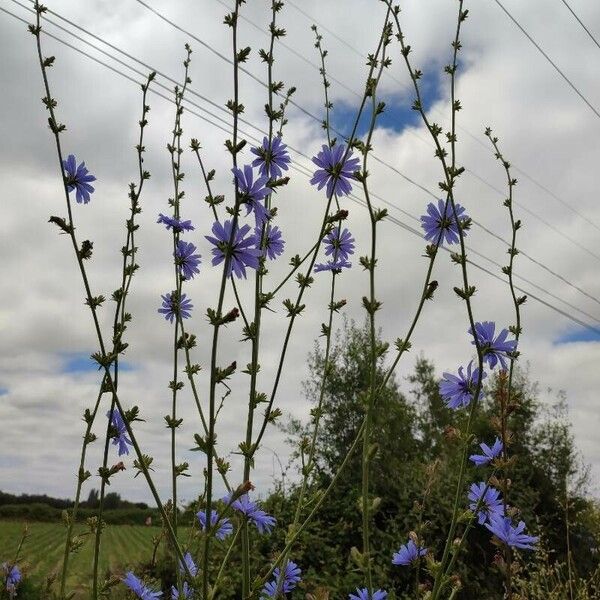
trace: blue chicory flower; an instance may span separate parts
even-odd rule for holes
[[[148,587],[130,571],[126,573],[125,578],[121,581],[130,589],[142,600],[154,600],[162,596],[162,591],[155,591]]]
[[[314,269],[315,273],[326,271],[330,271],[336,273],[340,273],[343,269],[347,268],[351,268],[351,263],[346,260],[339,259],[337,260],[331,260],[324,263],[315,264]]]
[[[325,253],[326,256],[331,256],[336,260],[347,261],[350,255],[354,254],[355,245],[355,241],[348,229],[344,228],[342,231],[340,227],[336,227],[326,235],[323,242],[326,248]]]
[[[174,600],[188,599],[193,597],[194,592],[193,588],[189,585],[187,581],[183,583],[181,592],[174,586],[172,586],[171,591],[171,599]]]
[[[196,577],[198,570],[198,568],[193,559],[189,551],[184,556],[184,563],[192,577]],[[179,566],[182,573],[186,571],[183,565],[180,560],[180,564]]]
[[[473,399],[479,380],[479,370],[477,367],[473,369],[473,361],[468,364],[465,374],[463,366],[458,369],[457,375],[445,372],[439,386],[440,394],[449,408],[456,409],[468,406]],[[482,380],[486,378],[487,374],[483,372]],[[480,389],[479,399],[483,395]]]
[[[393,554],[392,564],[396,565],[407,566],[413,563],[423,556],[427,553],[427,548],[422,547],[418,547],[414,541],[410,539],[407,544],[402,545],[399,550],[399,551]]]
[[[517,340],[507,340],[508,330],[504,329],[495,338],[495,323],[486,321],[479,323],[475,323],[475,336],[483,353],[484,360],[492,370],[500,361],[501,369],[507,370],[507,361],[508,355],[517,349]],[[468,332],[473,335],[471,327]],[[475,346],[475,339],[471,342]]]
[[[486,484],[485,482],[480,482],[479,484],[473,483],[468,494],[468,498],[471,502],[469,506],[471,510],[477,514],[479,525],[483,524],[491,518],[491,516],[497,514],[504,515],[504,505],[499,490]]]
[[[1,566],[5,579],[5,588],[8,593],[9,598],[14,598],[17,593],[17,587],[20,582],[22,578],[22,574],[17,564],[12,565],[6,562]]]
[[[251,500],[247,494],[244,494],[231,503],[232,508],[246,516],[249,521],[254,524],[260,534],[266,533],[270,533],[276,523],[276,519],[261,509],[257,503]],[[222,499],[227,504],[229,504],[231,497],[230,493]]]
[[[530,536],[524,533],[525,527],[525,523],[521,520],[515,528],[512,523],[511,519],[501,514],[495,514],[490,517],[490,522],[485,524],[485,527],[494,534],[497,538],[510,547],[528,550],[535,550],[534,545],[539,541],[539,537],[535,536]]]
[[[189,242],[179,240],[176,249],[174,253],[175,263],[178,266],[183,277],[188,280],[193,278],[195,274],[199,273],[200,255],[194,253],[197,249],[195,245]]]
[[[459,243],[459,231],[452,207],[450,202],[446,202],[440,199],[437,206],[433,203],[429,203],[427,207],[427,214],[421,217],[421,226],[425,232],[425,239],[432,242],[437,242],[439,238],[441,244],[445,240],[447,244]],[[455,205],[457,218],[462,222],[468,218],[465,214],[465,208],[458,204]],[[463,235],[466,235],[467,231],[463,231]]]
[[[233,222],[228,220],[223,224],[217,221],[213,224],[212,231],[214,236],[205,236],[205,238],[215,246],[212,250],[213,256],[212,262],[213,266],[217,265],[224,261],[227,255],[230,257],[228,268],[227,276],[231,276],[232,270],[238,278],[246,277],[246,267],[257,269],[259,266],[259,258],[262,253],[260,249],[256,248],[257,244],[255,235],[246,236],[250,230],[250,225],[245,225],[233,231]],[[233,241],[230,245],[231,238]]]
[[[326,185],[327,198],[331,198],[334,194],[338,196],[343,196],[347,195],[351,192],[352,188],[350,181],[356,179],[354,173],[359,170],[360,158],[352,158],[352,150],[350,150],[345,158],[346,148],[345,144],[339,144],[332,148],[327,145],[323,145],[321,150],[316,157],[311,158],[313,162],[318,168],[310,181],[311,185],[317,185],[319,191]]]
[[[236,167],[232,168],[233,172],[240,196],[241,202],[245,203],[247,207],[247,215],[253,210],[257,225],[262,225],[269,219],[270,214],[263,202],[264,198],[272,192],[266,185],[269,179],[267,176],[260,176],[254,182],[252,165],[245,165],[242,170]]]
[[[286,149],[287,145],[282,142],[282,137],[278,135],[273,138],[271,145],[265,136],[260,147],[251,148],[251,152],[258,157],[252,163],[252,167],[259,167],[260,175],[270,178],[276,179],[282,177],[282,170],[287,172],[291,160]]]
[[[355,593],[351,593],[349,596],[349,600],[386,600],[387,596],[388,595],[386,591],[379,589],[374,592],[371,595],[366,587],[361,589],[357,588]]]
[[[77,203],[82,203],[86,204],[90,202],[90,196],[95,190],[89,183],[96,180],[94,176],[89,174],[84,162],[77,165],[75,156],[71,154],[63,162],[65,182],[69,193],[76,189],[76,199]]]
[[[181,233],[185,231],[191,231],[195,229],[190,220],[183,221],[174,217],[169,217],[164,215],[160,213],[158,218],[157,223],[164,224],[167,230],[172,230],[176,233]]]
[[[273,227],[267,226],[265,231],[263,243],[264,248],[263,249],[264,253],[270,260],[274,260],[284,252],[285,241],[282,238],[281,230],[276,226]],[[257,245],[260,244],[261,236],[261,230],[257,228],[255,231],[255,237],[257,241]]]
[[[164,295],[161,295],[162,301],[162,307],[158,309],[158,312],[164,315],[166,320],[170,320],[171,324],[178,314],[184,319],[190,318],[193,306],[190,299],[187,298],[186,294],[182,294],[178,302],[178,295],[176,291],[173,291]]]
[[[220,520],[219,527],[215,535],[216,539],[223,540],[233,532],[233,526],[228,518],[224,518]],[[202,530],[206,531],[206,511],[202,510],[196,514]],[[215,525],[219,519],[218,513],[213,508],[211,511],[211,526]]]
[[[116,430],[116,434],[113,438],[113,445],[118,446],[118,455],[120,456],[129,454],[128,446],[132,446],[132,441],[128,438],[126,426],[123,418],[118,408],[116,406],[112,412],[112,425]],[[107,418],[110,418],[111,412],[110,409],[106,414]]]
[[[282,594],[287,594],[293,590],[301,579],[301,570],[295,562],[289,560],[286,564],[283,574],[283,576],[279,568],[274,569],[273,574],[273,580],[264,585],[262,592],[263,597],[267,597],[274,598]]]
[[[483,466],[488,464],[496,458],[501,454],[503,449],[503,445],[502,441],[497,437],[491,449],[486,443],[481,443],[480,446],[483,452],[483,455],[472,455],[468,458],[477,466]]]

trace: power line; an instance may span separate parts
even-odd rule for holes
[[[600,305],[600,300],[568,280],[522,250],[521,255],[529,260],[566,284]],[[105,42],[99,37],[56,13],[52,13],[73,27],[77,28],[99,41],[104,43],[114,50],[126,56],[131,60],[143,65],[145,69],[154,70],[152,66],[146,64],[112,44]],[[142,76],[145,74],[134,69],[126,63],[118,59],[65,28],[48,19],[51,24],[68,33],[83,43],[87,44]],[[395,172],[411,184],[425,192],[433,198],[437,198],[435,194],[394,167],[391,167]],[[473,220],[474,224],[490,235],[504,244],[510,246],[507,241],[476,220]],[[199,97],[222,111],[227,112],[225,108],[209,99],[195,92],[189,85],[188,92]],[[373,192],[373,196],[385,202],[410,218],[419,222],[418,218],[386,201]],[[195,103],[190,103],[228,126],[229,122],[212,113]],[[265,135],[267,133],[241,117],[240,121]],[[476,173],[472,174],[478,178],[503,197],[504,193],[482,179]],[[310,157],[304,153],[290,145],[290,149],[310,161]],[[157,73],[172,83],[178,85],[176,80],[158,71]],[[524,207],[522,208],[537,218],[535,214]],[[579,245],[577,241],[569,239],[572,243]],[[584,246],[580,246],[582,250],[589,252]],[[19,5],[24,6],[16,0],[11,0]],[[548,226],[554,228],[551,224],[542,221]],[[527,282],[534,286],[533,282]]]
[[[541,183],[523,170],[513,164],[512,168],[534,185],[543,191],[597,230],[600,231],[600,226],[590,218],[581,213],[578,209]],[[349,43],[337,34],[297,5],[293,0],[286,0],[286,5],[290,5],[294,8],[308,20],[318,26],[340,42],[349,49],[356,55],[363,57],[362,53],[353,45]],[[480,138],[463,126],[458,123],[457,127],[476,143],[489,152],[493,154],[488,144],[484,143]],[[388,70],[383,74],[394,81],[401,87],[409,88],[409,84],[398,79]],[[438,109],[431,110],[446,120],[446,116]],[[411,130],[409,130],[410,133],[417,134]],[[222,4],[223,0],[219,0]]]
[[[574,11],[571,7],[566,0],[561,0],[564,5],[565,5],[572,15],[577,21],[587,34],[598,48],[600,49],[600,44],[588,28]]]
[[[141,77],[145,77],[145,73],[141,72],[125,62],[117,58],[69,30],[47,18],[46,21],[61,30],[71,35],[81,42],[90,46],[101,53],[122,65],[131,70]],[[153,67],[143,62],[114,45],[104,41],[99,37],[58,14],[52,11],[48,11],[73,27],[82,31],[132,60],[152,71]],[[548,267],[521,250],[521,254],[529,260],[574,289],[599,304],[599,300]],[[221,117],[212,113],[198,104],[193,102],[186,98],[185,101],[205,113],[229,127],[229,122]],[[394,167],[390,167],[394,170],[402,177],[409,182],[434,198],[436,198],[435,194],[413,180]],[[372,191],[373,197],[377,198],[401,213],[418,222],[418,218],[382,198]],[[475,220],[472,221],[487,233],[500,241],[508,247],[509,245],[507,241]],[[227,112],[225,108],[196,92],[190,87],[188,87],[188,92],[201,98],[222,111]],[[245,119],[240,117],[241,122],[265,135],[266,132]],[[301,151],[293,147],[288,145],[290,149],[310,162],[310,157]],[[163,73],[157,72],[159,75],[176,85],[181,85],[174,79]],[[501,195],[504,195],[501,191],[474,174],[478,178]],[[32,13],[35,12],[31,9],[26,7],[16,0],[11,1]],[[169,92],[172,91],[168,88],[156,80],[155,84]],[[529,280],[524,279],[526,282],[543,291],[546,291]],[[501,266],[481,254],[481,257],[499,266]],[[583,311],[580,312],[593,319],[594,317]],[[556,296],[554,297],[560,301],[567,302]],[[247,135],[253,139],[257,139]],[[582,249],[587,250],[583,246]],[[577,307],[572,307],[578,310]],[[549,223],[548,226],[552,227]],[[549,291],[548,294],[552,295]]]
[[[138,81],[108,64],[44,30],[44,34],[70,48],[130,81],[139,85]],[[568,318],[574,322],[599,334],[600,330],[525,290],[518,288],[518,290]],[[516,274],[516,276],[598,323],[600,322],[597,318],[542,288],[536,284]],[[407,225],[398,219],[388,215],[388,220],[422,238],[422,234],[417,230]],[[189,109],[189,113],[201,119],[215,127],[229,134],[232,131]],[[474,266],[501,281],[506,282],[503,278],[474,262],[469,260]],[[292,165],[295,170],[309,177],[312,176],[312,172],[297,163]],[[475,250],[468,250],[501,268],[501,265]],[[1,7],[1,11],[26,24],[26,20]],[[380,197],[372,195],[380,200],[413,218],[419,220]],[[174,104],[173,99],[150,88],[156,95]],[[244,132],[240,132],[245,136],[259,143],[258,139]],[[351,194],[353,202],[363,203],[361,199]],[[441,247],[446,251],[451,252],[447,248]]]
[[[504,6],[499,0],[493,0],[503,11],[518,28],[536,48],[553,67],[577,95],[579,96],[598,118],[600,118],[600,113],[557,65],[541,47]]]
[[[135,0],[140,4],[168,24],[196,41],[211,52],[229,64],[234,65],[232,60],[215,49],[209,44],[197,36],[183,28],[165,16],[157,10],[148,5],[144,0]],[[555,227],[550,227],[558,234],[585,251],[600,262],[600,255],[596,254],[571,238]],[[407,177],[395,167],[382,159],[375,154],[371,154],[373,159],[412,183],[415,183]],[[323,121],[318,117],[290,98],[289,102],[307,116],[319,123]],[[238,65],[240,70],[262,86],[268,88],[267,84],[243,66]],[[344,137],[344,133],[331,126],[331,129],[339,136]],[[545,220],[527,209],[533,215],[544,224],[549,224]],[[600,229],[588,220],[595,227]]]

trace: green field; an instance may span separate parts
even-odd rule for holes
[[[109,569],[118,575],[141,560],[150,560],[152,553],[152,538],[161,532],[159,528],[134,525],[108,525],[104,531],[100,557],[100,574]],[[62,524],[48,523],[32,523],[28,525],[30,534],[23,545],[19,562],[24,568],[25,576],[39,582],[43,581],[52,572],[59,573],[62,563],[66,528]],[[86,592],[91,576],[93,556],[93,540],[89,536],[83,547],[76,553],[71,555],[68,582],[68,589],[77,591],[77,598],[88,598]],[[24,523],[0,521],[0,563],[8,560],[12,561],[23,531]],[[84,529],[82,525],[75,533]]]

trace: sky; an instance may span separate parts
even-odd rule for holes
[[[504,202],[506,178],[482,131],[492,126],[517,177],[515,214],[522,222],[515,268],[518,284],[531,297],[524,307],[520,362],[540,384],[540,398],[549,408],[564,390],[577,447],[592,473],[591,493],[600,494],[600,452],[597,392],[600,388],[599,207],[597,200],[600,120],[556,72],[492,0],[464,4],[471,11],[463,29],[457,96],[464,108],[458,114],[458,163],[467,168],[458,185],[457,199],[477,223],[468,233],[471,259],[496,274],[505,262],[510,226]],[[87,357],[98,348],[70,244],[47,219],[64,213],[64,198],[52,139],[40,99],[43,93],[33,38],[18,19],[0,11],[0,75],[3,82],[0,153],[2,297],[0,304],[0,490],[73,497],[83,428],[82,413],[95,402],[100,376]],[[223,107],[232,96],[233,72],[222,56],[231,56],[229,31],[222,23],[227,1],[158,0],[147,3],[181,29],[169,24],[135,0],[117,2],[49,0],[48,7],[73,24],[48,16],[68,31],[45,23],[45,30],[71,43],[72,49],[44,36],[45,54],[57,56],[49,76],[60,120],[68,126],[62,140],[65,152],[77,155],[97,178],[91,203],[74,207],[78,238],[94,240],[94,255],[88,266],[93,291],[108,296],[118,287],[129,181],[136,180],[136,151],[141,95],[138,83],[151,67],[159,72],[154,89],[170,98],[174,80],[181,81],[185,42],[193,47],[189,101],[183,115],[184,142],[199,138],[207,168],[216,170],[213,192],[231,196],[230,158],[223,146],[230,117]],[[391,66],[381,81],[380,94],[388,106],[375,131],[370,166],[373,201],[414,231],[388,220],[380,223],[377,295],[384,305],[376,317],[388,342],[404,336],[415,311],[426,266],[418,218],[436,195],[441,172],[430,140],[411,104],[414,98],[397,43],[390,45]],[[142,450],[154,457],[155,478],[162,498],[169,496],[170,464],[168,434],[163,418],[170,410],[172,327],[157,314],[160,296],[173,288],[170,234],[155,222],[172,192],[167,144],[173,126],[174,104],[150,93],[145,166],[152,173],[143,194],[138,239],[140,269],[133,283],[128,307],[134,318],[127,332],[128,348],[119,387],[124,406],[139,405],[144,420],[134,426]],[[323,95],[311,23],[318,22],[327,54],[333,127],[344,136],[353,122],[366,75],[365,57],[376,48],[386,6],[373,0],[303,0],[301,7],[287,2],[278,19],[288,34],[275,48],[274,77],[297,89],[283,136],[304,173],[323,143]],[[595,108],[600,107],[599,50],[559,0],[504,1],[505,5]],[[420,353],[434,362],[438,376],[473,358],[464,306],[452,289],[460,284],[458,271],[444,252],[436,263],[434,278],[440,282],[435,301],[428,303],[413,337],[413,349],[400,363],[397,375],[402,388]],[[422,70],[426,111],[431,119],[448,126],[449,86],[442,67],[449,62],[458,4],[449,0],[405,0],[401,15],[414,66]],[[221,271],[210,266],[210,246],[204,238],[212,224],[201,174],[192,152],[183,153],[183,214],[197,226],[189,238],[204,257],[200,274],[185,287],[195,306],[187,329],[199,338],[193,361],[204,366],[197,380],[203,400],[207,394],[211,330],[203,314],[215,303]],[[328,310],[329,276],[320,274],[306,296],[307,307],[293,333],[276,402],[284,415],[306,419],[310,406],[302,392],[309,354]],[[266,71],[257,51],[267,45],[268,1],[245,3],[239,28],[240,45],[253,48],[240,80],[240,98],[246,108],[240,134],[250,141],[240,160],[251,162],[250,148],[265,131]],[[269,266],[268,289],[285,277],[290,256],[304,253],[315,242],[326,196],[310,186],[306,174],[292,170],[290,184],[277,194],[278,222],[287,243],[284,258]],[[469,274],[478,291],[472,302],[476,319],[508,326],[514,317],[507,283],[473,267]],[[189,462],[192,477],[181,481],[180,498],[189,501],[202,491],[202,456],[189,451],[200,425],[188,388],[181,392],[178,455]],[[260,361],[259,390],[270,392],[287,322],[280,301],[297,293],[292,281],[283,288],[274,312],[265,312]],[[219,453],[229,456],[244,437],[248,379],[237,373],[217,425]],[[251,479],[263,496],[291,452],[281,432],[269,428]],[[347,317],[363,321],[362,297],[368,291],[367,273],[355,266],[339,278],[338,297],[347,299]],[[349,227],[357,241],[357,257],[368,253],[370,230],[366,208],[346,198]],[[240,343],[239,322],[224,330],[218,363],[249,363],[249,345]],[[145,485],[134,473],[130,456],[125,471],[113,479],[111,489],[132,500],[151,500]],[[591,31],[600,35],[600,5],[592,0],[572,0],[573,8]],[[0,0],[0,7],[30,22],[33,16],[12,0]],[[100,443],[90,446],[88,468],[94,474],[101,461]],[[242,303],[250,307],[253,277],[240,284]],[[134,82],[76,52],[77,47],[132,78]],[[108,337],[112,308],[109,302],[101,312],[101,324]],[[239,456],[231,454],[234,481],[240,482]],[[95,476],[84,488],[84,495],[99,482]],[[101,436],[106,422],[101,418],[94,430]],[[84,44],[87,40],[122,62]],[[224,306],[233,307],[234,299],[228,292]],[[129,54],[118,54],[99,39]]]

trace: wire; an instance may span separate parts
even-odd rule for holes
[[[44,34],[121,76],[137,85],[141,84],[137,80],[56,36],[44,30]],[[600,333],[599,329],[585,322],[531,293],[521,288],[517,288],[518,290],[576,323],[596,333]],[[516,276],[591,319],[599,323],[598,319],[559,297],[545,290],[536,284],[520,276]],[[388,215],[387,219],[422,239],[422,233],[407,225],[398,219]],[[189,113],[229,134],[232,131],[189,109]],[[506,283],[503,278],[469,259],[469,263],[497,279]],[[312,176],[312,172],[301,165],[293,164],[292,168],[308,177]],[[28,25],[26,20],[0,6],[0,11]],[[416,220],[416,218],[381,198],[373,194],[373,196]],[[474,250],[468,249],[473,253],[500,267],[500,264]],[[174,103],[173,99],[150,88],[153,93],[169,102]],[[351,194],[353,201],[364,205],[364,201]],[[260,140],[241,131],[244,136],[260,143]],[[443,247],[447,252],[451,251]]]
[[[600,44],[598,41],[571,7],[566,0],[561,0],[562,2],[567,8],[580,25],[585,31],[597,47],[600,49]]]
[[[202,39],[178,25],[142,0],[135,0],[140,4],[168,24],[196,41],[211,52],[229,64],[233,66],[233,61],[215,49]],[[581,249],[585,248],[586,252],[600,262],[600,255],[596,254],[571,238],[555,227],[550,227],[559,235],[575,245]],[[321,119],[293,100],[288,101],[304,114],[319,123],[322,123]],[[372,159],[379,163],[410,181],[392,165],[380,158],[376,154],[372,154]],[[266,88],[267,84],[244,67],[239,66],[239,70],[261,85]],[[559,200],[591,225],[600,231],[600,227],[582,215],[563,201]],[[533,215],[546,225],[549,224],[543,218],[538,216],[534,212],[527,209],[529,213]],[[344,137],[344,133],[332,127],[331,129],[339,136]]]
[[[78,40],[90,46],[103,54],[135,72],[135,73],[145,78],[145,74],[110,54],[58,24],[47,18],[46,21],[63,31],[70,34]],[[599,300],[571,282],[542,263],[522,251],[521,254],[535,264],[541,267],[551,274],[577,291],[599,304]],[[229,122],[221,117],[212,113],[198,104],[193,102],[186,98],[185,101],[205,113],[229,127]],[[107,42],[103,42],[111,48],[150,70],[154,70],[151,66],[141,61],[117,47]],[[390,167],[411,184],[417,187],[434,198],[436,198],[435,194],[405,175],[394,167]],[[418,218],[389,202],[372,192],[373,196],[398,211],[412,219],[419,222]],[[48,11],[69,24],[70,25],[83,31],[95,39],[102,42],[101,38],[63,17],[51,11]],[[473,223],[478,226],[484,231],[504,244],[508,247],[508,242],[498,235],[474,219]],[[188,91],[192,94],[198,96],[226,113],[225,108],[197,93],[189,86]],[[245,119],[240,117],[240,121],[266,136],[266,132]],[[306,159],[310,162],[310,157],[301,151],[292,146],[288,145],[290,149]],[[164,74],[156,71],[162,76],[176,85],[181,85],[174,79]],[[502,196],[502,192],[473,173],[478,178]],[[31,9],[26,7],[16,0],[11,1],[32,13],[35,12]],[[546,291],[529,280],[524,280],[538,289]],[[160,87],[170,92],[169,88],[158,82],[154,82]],[[499,266],[499,265],[484,255],[479,255],[483,258]],[[594,319],[595,318],[581,310],[581,312]],[[247,134],[244,135],[256,140]],[[560,298],[555,296],[560,301],[564,301]],[[549,223],[548,227],[553,227]],[[584,246],[582,249],[587,250]],[[574,240],[573,243],[578,244]]]
[[[600,117],[600,113],[590,102],[548,55],[541,47],[504,6],[499,0],[493,0],[503,11],[518,28],[536,48],[553,67],[571,88],[586,104],[599,119]]]
[[[591,226],[600,232],[600,225],[595,222],[590,218],[583,214],[569,202],[560,197],[526,172],[513,164],[512,168],[531,183],[543,191]],[[362,53],[353,45],[349,43],[338,35],[333,31],[295,4],[294,0],[286,0],[286,5],[290,5],[303,15],[311,22],[319,26],[322,30],[327,32],[349,49],[356,55],[363,57]],[[494,153],[487,144],[474,134],[462,125],[458,124],[457,127],[473,141],[492,154]],[[409,88],[408,84],[399,80],[388,70],[383,74],[396,82],[399,86]],[[438,109],[433,107],[432,111],[446,120],[446,116]],[[416,133],[409,129],[408,131],[416,135]],[[415,136],[424,141],[419,135]],[[222,4],[224,0],[218,0]]]

